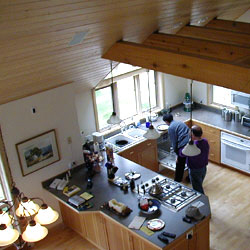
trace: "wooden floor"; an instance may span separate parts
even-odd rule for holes
[[[229,169],[210,163],[208,164],[208,172],[204,184],[204,189],[209,198],[212,212],[212,216],[210,226],[210,240],[211,250],[250,250],[250,177]],[[93,246],[68,228],[62,226],[54,229],[50,229],[47,237],[43,241],[36,243],[32,250],[99,250]],[[161,173],[171,177],[172,173],[165,171]],[[185,185],[191,185],[185,182],[184,182]]]

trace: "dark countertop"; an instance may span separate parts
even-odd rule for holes
[[[89,190],[86,189],[87,180],[86,182],[86,169],[84,165],[79,166],[74,169],[69,183],[69,187],[74,184],[80,187],[79,195],[85,191],[90,192],[95,196],[89,201],[95,205],[86,211],[101,211],[123,225],[127,227],[136,215],[147,217],[146,215],[141,213],[138,207],[137,194],[129,189],[127,193],[125,193],[118,187],[109,182],[107,178],[107,172],[103,161],[101,172],[97,174],[93,178],[93,188]],[[147,216],[148,220],[156,217],[161,219],[165,222],[165,226],[164,230],[176,234],[176,239],[190,229],[199,222],[193,222],[190,224],[182,221],[182,217],[184,216],[186,207],[176,212],[171,211],[163,206],[161,206],[159,214]],[[154,177],[158,174],[122,157],[115,154],[115,161],[114,163],[119,169],[115,175],[124,178],[124,174],[132,170],[141,174],[141,178],[135,181],[137,185]],[[99,208],[102,205],[113,198],[123,203],[133,210],[128,217],[122,217],[108,210]],[[64,195],[61,191],[49,188],[50,183],[54,180],[55,177],[41,183],[43,187],[57,198],[59,201],[67,203],[68,197]],[[162,248],[166,246],[166,244],[159,240],[157,237],[162,230],[153,234],[152,236],[148,236],[143,232],[139,230],[130,230],[147,239],[156,245]],[[199,209],[206,217],[209,217],[211,213],[208,197],[202,194],[199,198],[189,204],[189,205],[199,200],[206,204]],[[65,173],[57,176],[57,178],[61,178],[65,176]],[[169,238],[169,243],[173,241],[173,240]],[[143,225],[145,226],[147,222],[147,219]],[[77,209],[72,207],[72,208],[79,212]]]
[[[192,112],[192,120],[206,124],[217,128],[226,132],[245,137],[250,140],[250,128],[244,126],[239,122],[235,122],[234,120],[230,121],[224,121],[224,120],[221,115],[220,110],[214,109],[216,108],[211,108],[204,105],[196,105]],[[175,120],[185,121],[190,120],[190,112],[185,112],[183,106],[179,106],[175,108],[174,108],[172,112],[173,115]],[[152,122],[156,129],[159,124],[164,124],[163,119],[162,121],[162,116],[159,116],[157,122]],[[141,127],[145,127],[145,123]]]

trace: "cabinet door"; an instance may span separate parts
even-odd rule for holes
[[[138,154],[138,150],[136,146],[133,147],[128,149],[120,153],[121,156],[134,162],[138,164],[139,164]]]
[[[109,250],[133,250],[133,244],[131,236],[128,230],[124,228],[120,225],[114,221],[110,219],[106,218],[105,220],[106,224],[107,236],[108,238]]]
[[[108,244],[106,229],[105,221],[101,213],[97,212],[93,212],[87,213],[87,212],[81,214],[81,218],[85,225],[86,229],[86,239],[87,239],[99,248],[105,250],[109,249]]]
[[[210,218],[208,218],[201,222],[200,224],[196,225],[196,248],[194,249],[199,250],[208,250],[210,249],[209,234],[209,224]]]
[[[158,155],[157,148],[157,144],[156,140],[148,140],[140,144],[140,146],[138,154],[140,166],[141,165],[145,167],[156,172],[160,171],[159,170]]]
[[[160,250],[162,249],[158,247],[149,242],[134,234],[132,236],[132,233],[130,237],[132,238],[133,246],[133,250]]]
[[[60,202],[59,203],[60,209],[63,221],[64,224],[75,231],[76,232],[84,237],[85,235],[85,228],[84,226],[81,222],[79,213],[78,213],[72,209]]]
[[[184,235],[182,236],[171,243],[171,245],[165,247],[164,250],[192,250],[190,249],[189,248],[189,243],[187,238],[186,240],[186,235]]]
[[[202,128],[203,132],[203,138],[205,138],[207,139],[210,146],[209,159],[209,160],[220,164],[220,133],[221,131],[219,129],[203,124],[196,121],[193,121],[192,124],[195,125],[195,124],[200,126]]]

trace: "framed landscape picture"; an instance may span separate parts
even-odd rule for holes
[[[60,160],[60,158],[57,143],[55,129],[51,130],[16,144],[16,147],[21,168],[23,176],[25,176],[40,169]]]

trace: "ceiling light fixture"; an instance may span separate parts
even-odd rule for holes
[[[193,142],[192,137],[191,137],[187,145],[183,148],[182,153],[187,156],[196,156],[200,154],[201,152],[201,150],[197,147],[195,143]],[[192,127],[192,88],[193,80],[191,80],[190,87],[190,94],[191,92],[190,96],[191,102],[190,107],[191,105],[190,112],[190,127]]]
[[[122,121],[116,113],[117,112],[113,111],[110,117],[107,121],[108,124],[118,124],[122,122],[120,121]],[[112,61],[110,61],[111,73],[111,83],[113,86],[113,72],[112,65]],[[113,109],[115,109],[114,106]]]
[[[48,233],[48,229],[42,225],[51,224],[57,220],[59,216],[57,212],[52,209],[39,198],[30,198],[30,199],[25,196],[14,186],[12,190],[12,193],[14,197],[14,201],[9,201],[5,200],[1,201],[3,207],[0,211],[0,247],[6,246],[12,244],[14,244],[17,249],[23,249],[23,248],[27,242],[36,242],[45,238]],[[33,201],[38,200],[42,202],[42,205],[40,206]],[[15,212],[16,203],[18,207]],[[21,233],[22,237],[19,237]]]
[[[144,137],[148,139],[158,139],[160,136],[159,132],[156,130],[152,124],[151,113],[151,106],[150,89],[149,74],[149,70],[147,70],[148,81],[148,85],[149,101],[149,110],[150,116],[149,114],[149,119],[151,123],[147,131],[143,136]]]

